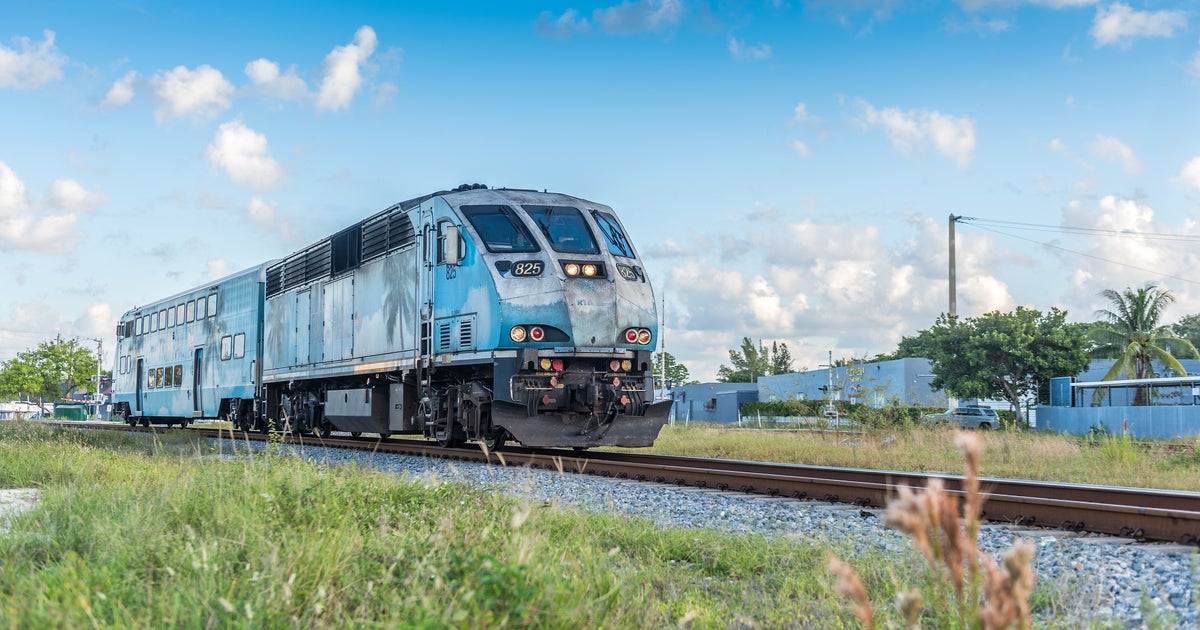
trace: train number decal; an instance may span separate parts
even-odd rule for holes
[[[542,261],[518,261],[513,264],[511,272],[513,276],[540,276],[543,272],[544,267]]]

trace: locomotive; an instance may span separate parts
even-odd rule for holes
[[[225,419],[244,432],[274,430],[327,436],[332,432],[423,435],[446,446],[477,440],[494,451],[510,440],[532,447],[651,446],[666,421],[671,402],[653,402],[652,352],[658,333],[654,294],[644,267],[615,211],[605,205],[560,193],[486,187],[476,183],[400,202],[282,259],[268,261],[206,285],[125,312],[118,325],[113,397],[114,413],[130,424],[186,425],[197,419]]]

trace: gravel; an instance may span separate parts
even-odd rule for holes
[[[508,468],[464,462],[306,446],[285,448],[300,456],[332,465],[355,462],[428,483],[460,483],[499,487],[513,496],[598,511],[618,511],[672,527],[705,528],[782,537],[791,540],[810,542],[853,553],[870,551],[909,556],[915,553],[907,537],[884,526],[882,511],[837,504],[766,497],[525,468]],[[1057,612],[1074,625],[1139,628],[1200,628],[1200,559],[1194,546],[1139,543],[1127,539],[1004,525],[985,525],[979,536],[979,549],[996,557],[1017,541],[1028,540],[1036,546],[1035,563],[1038,585],[1051,585]],[[251,442],[253,448],[265,448],[261,442]]]

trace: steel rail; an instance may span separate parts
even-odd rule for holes
[[[300,445],[324,446],[482,462],[507,466],[525,466],[558,471],[765,495],[846,503],[867,507],[882,507],[897,494],[900,485],[923,489],[933,478],[941,479],[947,493],[962,498],[965,477],[958,475],[798,465],[604,451],[574,451],[512,447],[489,454],[476,445],[447,449],[425,440],[301,436],[284,436],[285,442]],[[980,478],[984,516],[989,521],[1107,534],[1146,540],[1200,544],[1200,493],[1194,492],[992,478]],[[238,440],[266,440],[266,436],[229,430],[191,429],[207,436]],[[130,429],[110,422],[110,428]]]

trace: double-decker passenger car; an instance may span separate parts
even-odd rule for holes
[[[399,203],[287,257],[227,279],[259,282],[260,359],[238,384],[251,389],[222,390],[211,408],[195,408],[193,417],[227,416],[242,430],[263,430],[274,427],[295,432],[420,433],[446,444],[479,439],[495,449],[511,438],[529,446],[650,446],[665,422],[670,402],[652,403],[651,351],[658,337],[654,295],[642,264],[615,213],[608,206],[562,194],[528,190],[490,189],[476,184]],[[123,394],[143,406],[126,408],[131,418],[172,417],[187,401],[175,400],[169,412],[158,413],[146,390]],[[159,304],[127,313],[122,330],[134,326],[133,340],[157,341],[160,330],[138,334],[137,325]],[[126,351],[130,372],[158,379],[147,360],[159,358]],[[202,328],[210,345],[228,329]],[[141,381],[126,379],[125,385],[135,389]],[[165,351],[175,357],[180,351],[169,344]]]
[[[263,329],[263,281],[268,262],[214,282],[126,312],[118,323],[113,389],[114,415],[123,417],[130,425],[163,424],[185,426],[195,419],[223,417],[250,412],[260,378],[261,362],[260,351]]]

